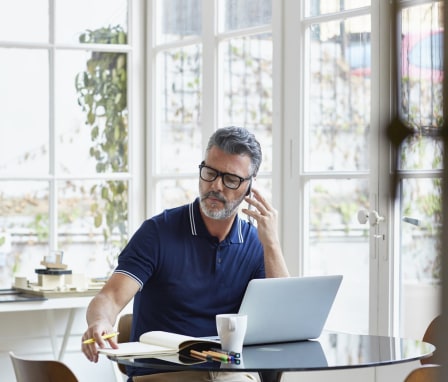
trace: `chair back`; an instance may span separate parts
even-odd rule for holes
[[[426,365],[412,371],[406,378],[404,382],[441,382],[441,378],[440,367],[439,365]]]
[[[441,325],[441,316],[439,315],[433,319],[427,328],[425,332],[422,340],[425,342],[430,343],[437,347],[439,339],[439,333]],[[436,349],[432,356],[421,360],[421,365],[430,364],[441,364],[441,360],[439,354]]]
[[[131,314],[126,314],[122,316],[121,316],[118,323],[118,330],[119,334],[118,335],[117,342],[120,343],[129,342],[130,340],[131,329],[132,323],[132,319],[133,315]],[[121,372],[126,375],[126,366],[118,363],[118,367]]]
[[[59,361],[51,360],[43,360],[27,359],[17,356],[13,352],[9,352],[10,358],[12,362],[17,382],[78,382],[77,378],[67,365]]]

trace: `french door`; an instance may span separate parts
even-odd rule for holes
[[[362,333],[403,335],[421,337],[421,331],[438,311],[437,293],[421,299],[430,305],[425,315],[411,315],[409,302],[423,292],[422,284],[428,284],[433,293],[437,288],[437,235],[440,219],[440,188],[441,148],[436,136],[441,112],[441,45],[438,34],[441,29],[441,2],[391,4],[377,0],[353,1],[310,1],[303,2],[285,1],[285,43],[283,68],[286,84],[283,93],[284,123],[284,199],[289,203],[282,206],[286,217],[283,226],[285,252],[293,274],[301,275],[324,274],[343,274],[344,279],[327,324],[327,328]],[[391,145],[386,134],[396,113],[404,124],[416,132],[397,148]],[[419,36],[414,38],[409,31],[416,31]]]

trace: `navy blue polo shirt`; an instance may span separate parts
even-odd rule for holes
[[[120,255],[115,273],[123,273],[136,280],[141,287],[134,299],[132,341],[137,341],[142,333],[152,330],[163,330],[193,336],[205,336],[216,335],[215,314],[237,312],[247,285],[252,278],[265,278],[263,250],[255,227],[237,216],[227,237],[220,243],[217,238],[210,235],[200,214],[198,198],[193,203],[168,210],[144,222],[131,239]]]

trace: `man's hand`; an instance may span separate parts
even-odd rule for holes
[[[82,337],[82,350],[86,357],[92,362],[98,362],[98,348],[105,348],[108,342],[110,347],[115,349],[118,348],[117,342],[117,338],[116,336],[106,339],[102,338],[109,333],[114,333],[114,328],[108,323],[99,322],[94,324],[89,326],[89,327]],[[94,342],[84,343],[86,341],[92,339],[94,340]]]
[[[252,188],[253,197],[246,196],[245,201],[255,209],[242,209],[242,212],[246,214],[257,222],[258,236],[264,250],[266,277],[288,277],[289,273],[285,264],[278,235],[278,212],[260,193],[256,188]]]

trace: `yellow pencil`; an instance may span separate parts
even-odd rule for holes
[[[120,333],[116,332],[113,332],[115,333],[109,333],[102,335],[102,339],[106,340],[114,337],[118,335]],[[83,344],[91,344],[96,342],[97,341],[93,338],[91,338],[84,341],[83,340]]]

